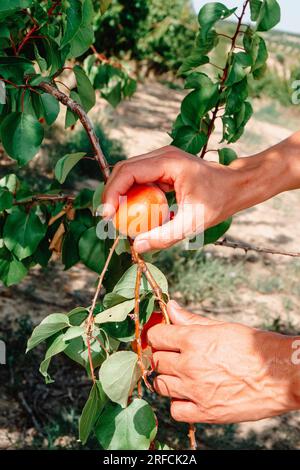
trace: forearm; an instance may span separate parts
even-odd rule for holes
[[[236,160],[228,167],[234,171],[235,179],[235,194],[232,195],[232,213],[235,213],[246,208],[256,205],[282,192],[300,188],[300,131],[277,145],[266,150],[257,155]]]

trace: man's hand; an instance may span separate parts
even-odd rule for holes
[[[292,364],[293,344],[294,338],[251,328],[235,323],[220,322],[192,314],[179,307],[173,300],[168,305],[168,311],[173,325],[156,325],[148,331],[148,343],[159,352],[152,354],[158,375],[153,384],[158,393],[172,398],[171,413],[175,420],[186,422],[219,423],[230,423],[257,420],[300,408],[300,366]]]
[[[234,171],[227,167],[216,163],[204,161],[172,146],[168,146],[148,154],[132,158],[127,161],[121,162],[116,165],[106,186],[103,196],[104,209],[102,215],[106,218],[112,217],[119,204],[119,197],[125,194],[134,183],[156,183],[165,191],[175,190],[178,210],[174,219],[159,227],[137,236],[134,242],[134,246],[137,252],[141,253],[149,250],[166,248],[187,237],[200,232],[205,228],[212,226],[224,220],[231,214],[234,189]],[[203,208],[205,209],[203,220]]]
[[[112,218],[119,205],[119,197],[126,194],[133,183],[157,183],[164,191],[175,190],[178,207],[178,211],[174,219],[159,227],[137,236],[134,242],[134,247],[137,252],[142,253],[150,250],[166,248],[187,237],[201,232],[205,229],[215,225],[241,210],[261,202],[283,191],[300,187],[300,165],[299,160],[300,132],[276,146],[256,156],[245,158],[240,158],[234,161],[227,167],[218,163],[206,161],[182,151],[175,147],[169,146],[157,150],[119,163],[115,166],[103,192],[103,217]]]

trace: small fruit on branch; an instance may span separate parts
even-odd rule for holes
[[[169,218],[169,211],[167,199],[164,192],[155,184],[137,184],[132,186],[125,196],[122,196],[119,207],[113,220],[114,226],[120,233],[133,239],[138,235],[163,224]]]
[[[142,350],[146,350],[149,346],[147,338],[147,334],[149,330],[149,329],[158,324],[165,323],[165,320],[163,315],[161,311],[153,311],[149,319],[145,324],[142,329],[140,337]],[[136,341],[133,341],[131,344],[133,350],[136,352],[137,348],[136,345]],[[156,352],[155,351],[152,347],[152,352]]]

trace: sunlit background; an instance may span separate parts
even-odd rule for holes
[[[282,10],[281,15],[281,20],[280,24],[275,28],[277,29],[293,33],[299,33],[300,31],[299,21],[300,15],[300,2],[293,0],[279,0],[280,5]],[[240,0],[224,0],[223,2],[226,6],[231,7],[242,6],[244,2]],[[196,11],[198,12],[201,7],[205,3],[205,0],[193,0],[193,4]],[[249,14],[248,17],[246,15],[246,20],[249,21]]]

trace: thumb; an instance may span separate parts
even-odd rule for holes
[[[219,322],[215,320],[204,317],[197,314],[192,313],[182,308],[178,303],[173,300],[170,300],[167,305],[167,310],[172,324],[179,325],[185,325],[196,324],[205,326],[218,324]]]
[[[203,231],[203,206],[200,204],[185,203],[178,207],[178,211],[175,217],[161,226],[155,228],[145,233],[138,235],[134,241],[134,248],[139,253],[155,250],[165,249],[170,247],[176,243],[183,240],[187,237],[193,234],[199,233]]]

